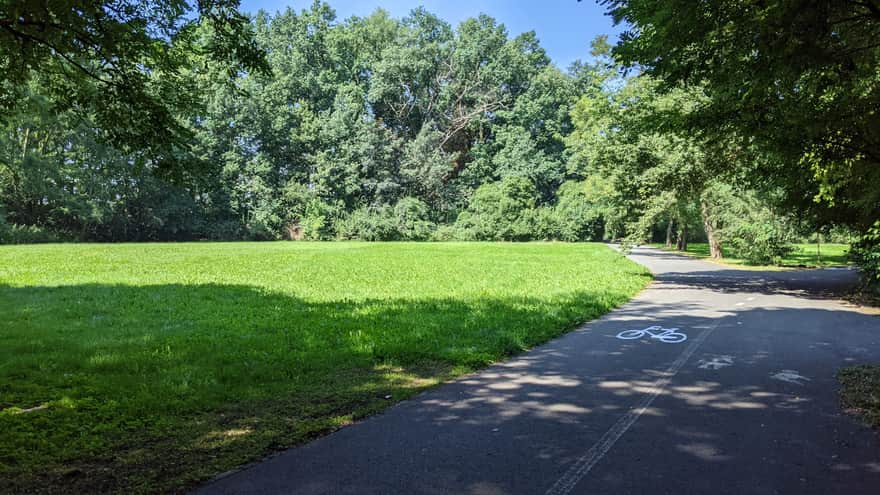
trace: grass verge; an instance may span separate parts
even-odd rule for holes
[[[845,244],[829,244],[822,244],[818,252],[815,244],[795,244],[792,252],[782,259],[779,265],[770,266],[754,265],[739,257],[736,253],[726,249],[724,258],[716,261],[730,265],[767,269],[791,267],[805,267],[809,268],[843,266],[848,264],[849,245]],[[709,247],[708,243],[689,243],[687,251],[683,252],[667,248],[662,244],[650,244],[653,247],[706,259],[710,257]]]
[[[841,369],[838,373],[838,378],[841,384],[840,396],[842,408],[847,411],[857,415],[868,425],[875,428],[880,427],[880,365],[861,365]]]
[[[0,492],[111,492],[144,493],[176,491],[234,467],[333,430],[434,385],[543,342],[628,300],[650,280],[648,272],[603,245],[546,243],[520,244],[215,243],[161,244],[0,246],[0,453]]]

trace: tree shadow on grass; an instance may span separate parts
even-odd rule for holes
[[[384,299],[313,301],[243,285],[170,285],[138,286],[92,284],[56,287],[0,287],[0,364],[0,467],[0,491],[114,491],[149,492],[171,490],[334,429],[460,373],[516,353],[544,341],[627,300],[628,294],[579,292],[542,297],[450,299]]]

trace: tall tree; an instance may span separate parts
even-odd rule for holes
[[[190,91],[181,73],[190,65],[190,53],[204,53],[226,65],[228,76],[236,76],[240,71],[267,70],[265,60],[251,37],[249,20],[237,11],[238,0],[200,0],[193,2],[182,0],[94,0],[79,2],[63,0],[29,1],[3,0],[0,4],[0,101],[4,116],[24,99],[23,89],[31,78],[37,79],[45,96],[61,110],[70,109],[93,120],[110,142],[140,150],[168,151],[169,146],[185,144],[188,134],[177,118],[181,109],[189,108],[198,95]]]
[[[710,97],[689,117],[689,128],[722,138],[732,132],[748,137],[774,156],[749,175],[758,184],[770,184],[785,192],[786,204],[822,222],[837,222],[865,229],[880,217],[880,81],[877,70],[880,65],[880,5],[874,0],[785,0],[730,2],[723,0],[710,0],[697,3],[686,0],[602,0],[616,20],[631,25],[614,52],[623,62],[641,67],[664,81],[669,88],[681,84],[700,85]]]

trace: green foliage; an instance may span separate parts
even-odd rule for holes
[[[237,11],[239,0],[220,0],[192,2],[181,0],[113,0],[24,2],[4,0],[0,6],[0,109],[13,110],[27,95],[26,88],[35,81],[50,101],[61,110],[70,110],[94,122],[105,140],[120,146],[130,146],[139,151],[149,150],[166,159],[175,146],[185,145],[188,132],[178,119],[179,114],[197,103],[200,94],[187,85],[186,73],[197,67],[192,60],[198,54],[226,67],[227,80],[242,71],[268,71],[263,54],[252,39],[248,19]]]
[[[738,190],[726,184],[712,183],[706,193],[714,200],[705,213],[716,227],[718,239],[730,246],[735,253],[749,263],[758,265],[779,264],[793,251],[792,243],[795,239],[795,233],[784,217],[771,210],[767,205],[771,202],[753,192]]]
[[[711,0],[697,3],[686,0],[605,0],[613,17],[632,26],[614,52],[624,64],[634,65],[662,81],[664,89],[673,92],[684,86],[703,88],[709,97],[673,126],[716,142],[726,142],[738,135],[759,157],[734,164],[738,184],[781,193],[776,201],[787,210],[822,228],[841,224],[866,234],[880,215],[880,155],[876,152],[880,133],[880,113],[870,110],[880,107],[880,44],[880,11],[875,2],[791,1],[744,2],[734,8],[725,0]]]
[[[344,216],[344,209],[341,203],[329,204],[317,199],[312,199],[306,206],[302,224],[305,239],[312,240],[331,240],[335,238],[336,234],[336,225]]]
[[[531,221],[533,217],[528,213],[534,208],[536,191],[532,182],[522,177],[512,176],[495,183],[485,184],[477,189],[467,209],[459,215],[455,225],[462,231],[462,236],[469,240],[505,240],[509,241],[528,240],[532,237]]]
[[[648,273],[605,246],[585,244],[450,244],[280,243],[232,243],[0,246],[0,336],[0,384],[0,493],[104,491],[142,493],[183,491],[192,484],[349,423],[444,380],[537,345],[628,300],[649,281]]]
[[[752,264],[781,264],[782,260],[794,249],[789,240],[784,234],[784,230],[779,227],[772,218],[740,223],[734,228],[725,231],[730,239],[729,243],[740,256]]]
[[[380,10],[367,17],[338,20],[329,4],[315,2],[301,11],[260,12],[248,20],[238,17],[232,1],[201,7],[222,9],[238,28],[217,33],[216,19],[195,16],[191,5],[179,1],[169,15],[169,33],[156,47],[170,57],[171,70],[157,70],[149,59],[139,68],[175,120],[177,138],[156,134],[171,145],[158,154],[108,137],[105,114],[86,105],[71,109],[57,102],[51,71],[30,73],[15,89],[20,97],[0,128],[0,202],[10,223],[71,239],[110,241],[215,239],[408,240],[443,239],[526,241],[614,239],[632,243],[659,236],[675,241],[710,239],[719,256],[727,245],[755,262],[768,263],[785,255],[796,224],[798,232],[827,231],[835,222],[865,233],[865,221],[874,221],[867,153],[833,162],[814,145],[812,129],[794,154],[769,146],[767,140],[728,122],[701,128],[725,94],[711,77],[697,85],[674,84],[676,61],[658,60],[652,74],[623,77],[606,38],[595,39],[590,62],[576,62],[567,74],[552,66],[532,32],[513,37],[491,17],[482,15],[454,27],[421,8],[398,20]],[[619,14],[673,21],[665,15],[683,7],[675,2],[650,13],[625,10],[631,5],[655,5],[647,0],[610,2]],[[246,64],[218,62],[216,48],[232,59],[244,59],[269,70],[241,70]],[[615,51],[637,57],[639,40],[627,38]],[[213,44],[218,38],[241,41],[244,52]],[[785,168],[794,160],[812,167],[810,175]],[[639,32],[640,40],[653,43],[657,33]],[[819,196],[836,204],[829,210],[813,200]],[[836,219],[841,211],[854,212],[854,221]],[[788,128],[775,119],[761,129]],[[138,32],[131,54],[149,33]],[[131,120],[142,130],[145,117]],[[663,36],[697,36],[663,31]],[[735,195],[721,192],[736,184]],[[711,1],[697,11],[718,7]],[[690,13],[674,22],[691,22]]]
[[[410,197],[404,197],[394,206],[394,214],[396,218],[398,231],[401,239],[411,241],[419,241],[428,240],[435,229],[437,225],[430,221],[430,212],[427,204],[416,198]]]
[[[343,240],[384,241],[417,241],[429,239],[436,226],[429,218],[428,206],[417,198],[407,197],[401,199],[394,207],[386,205],[363,207],[356,209],[336,222],[336,237]]]
[[[146,57],[138,68],[158,114],[137,110],[137,118],[120,111],[112,117],[122,123],[113,131],[141,138],[158,122],[175,119],[150,136],[165,145],[160,154],[128,139],[108,139],[107,116],[95,106],[64,107],[42,72],[29,75],[16,90],[21,97],[0,131],[0,196],[11,223],[34,226],[83,240],[290,239],[377,238],[426,239],[437,224],[452,223],[481,185],[510,177],[526,177],[537,186],[537,201],[549,206],[555,199],[557,186],[566,178],[564,138],[571,126],[568,111],[574,97],[571,77],[552,67],[532,32],[513,38],[490,16],[468,19],[455,29],[422,8],[397,21],[381,10],[365,18],[338,20],[329,5],[317,2],[300,11],[260,12],[249,21],[237,15],[232,1],[200,6],[223,17],[195,16],[193,6],[181,1],[169,5],[167,32],[155,46],[170,58],[160,62]],[[131,47],[115,47],[132,56],[152,34],[137,30],[156,23],[155,12],[125,11],[135,24]],[[219,61],[217,56],[242,57],[255,50],[246,61],[266,65],[267,71],[240,69],[256,67]],[[217,41],[242,41],[241,53]],[[504,238],[530,238],[526,233],[503,233]],[[82,23],[104,22],[87,12]],[[219,32],[218,22],[233,31]]]
[[[421,129],[415,137],[404,145],[400,165],[400,179],[407,195],[422,198],[436,212],[441,214],[447,212],[452,206],[451,189],[448,179],[454,169],[454,157],[442,149],[442,132],[435,128],[433,122],[428,122]]]
[[[557,219],[556,213],[552,207],[537,207],[523,212],[523,217],[520,224],[523,231],[520,238],[514,240],[536,240],[545,241],[556,240],[560,238],[559,234],[560,230]]]
[[[0,243],[7,244],[29,244],[58,242],[62,240],[57,234],[46,229],[37,226],[19,225],[14,224],[10,225],[4,222],[0,224]]]
[[[755,267],[761,269],[765,269],[773,267],[806,267],[811,268],[844,266],[850,263],[849,251],[851,247],[847,244],[822,244],[818,253],[816,244],[802,243],[793,243],[790,250],[780,259],[773,263],[761,265],[748,260],[738,252],[730,245],[725,245],[725,255],[721,263],[740,266],[747,268]],[[704,242],[689,242],[686,251],[678,251],[687,254],[702,258],[708,258],[710,253],[708,244]],[[666,248],[663,244],[656,243],[652,246],[663,249],[675,249],[673,248]]]
[[[581,182],[572,181],[562,184],[558,191],[559,199],[554,211],[558,232],[556,238],[560,240],[572,242],[595,240],[603,240],[605,219],[612,216],[603,203],[607,200],[607,191],[603,191],[594,179]]]
[[[781,264],[783,259],[795,249],[791,244],[792,237],[785,226],[780,224],[779,219],[765,210],[758,210],[760,213],[753,213],[725,230],[725,236],[729,239],[729,243],[740,256],[752,264]]]
[[[865,274],[867,281],[875,286],[880,285],[880,219],[866,231],[852,247],[852,256],[860,266]]]
[[[499,148],[492,158],[492,165],[498,178],[519,177],[526,178],[535,185],[536,193],[540,192],[541,199],[547,201],[553,198],[556,190],[564,179],[565,171],[562,162],[549,157],[540,149],[528,130],[522,127],[506,127],[499,130],[496,136],[496,144]]]
[[[337,234],[340,239],[358,239],[368,241],[392,241],[401,239],[393,208],[386,206],[378,207],[363,207],[355,210],[339,222],[337,228]]]
[[[438,242],[461,241],[468,240],[460,228],[453,224],[448,224],[446,225],[438,225],[436,229],[430,236],[429,240]]]

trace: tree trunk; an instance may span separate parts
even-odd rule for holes
[[[682,224],[680,227],[677,240],[676,246],[677,250],[682,251],[686,251],[688,246],[688,229],[687,224]]]
[[[672,236],[673,236],[673,232],[674,218],[670,217],[667,228],[666,233],[666,237],[665,248],[671,248],[673,243]]]
[[[26,160],[28,148],[29,143],[30,127],[26,127],[25,130],[22,148],[22,161]]]
[[[722,244],[717,231],[709,215],[709,206],[705,200],[701,200],[701,210],[704,227],[708,240],[711,258],[715,259],[719,259],[723,258]]]

